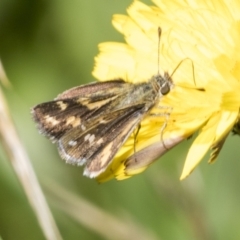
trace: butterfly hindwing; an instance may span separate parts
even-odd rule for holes
[[[142,119],[144,112],[144,104],[140,104],[113,112],[103,117],[101,121],[92,127],[88,127],[86,131],[82,131],[80,126],[69,131],[58,141],[58,147],[60,154],[67,162],[79,165],[86,164],[84,174],[90,177],[95,177],[105,170],[119,149]]]
[[[164,140],[155,143],[144,148],[130,156],[129,158],[124,161],[125,163],[125,170],[126,174],[130,174],[131,176],[131,172],[134,172],[138,170],[138,169],[145,168],[163,155],[172,148],[178,144],[185,139],[183,136],[177,136],[173,137],[173,136],[166,139],[162,139]]]

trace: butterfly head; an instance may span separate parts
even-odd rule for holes
[[[164,76],[163,76],[159,74],[155,76],[155,79],[160,87],[160,93],[163,95],[165,95],[169,93],[173,84],[172,80],[168,73],[166,72],[165,71]]]

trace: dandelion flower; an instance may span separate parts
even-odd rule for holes
[[[114,177],[121,180],[145,170],[152,161],[136,164],[136,168],[129,168],[126,161],[147,148],[150,154],[152,149],[159,149],[159,156],[183,140],[188,138],[198,131],[198,135],[189,149],[181,177],[182,180],[191,173],[209,150],[211,150],[209,162],[212,163],[217,157],[229,132],[233,131],[239,134],[240,130],[239,110],[240,104],[240,17],[240,3],[236,0],[229,2],[225,0],[209,1],[194,0],[190,1],[168,1],[154,0],[155,6],[148,6],[136,0],[127,10],[127,15],[113,15],[113,26],[124,35],[126,43],[107,42],[99,45],[100,53],[95,60],[96,64],[92,75],[101,81],[108,79],[120,78],[133,83],[149,80],[158,71],[157,60],[160,51],[160,72],[175,73],[171,76],[175,85],[171,92],[161,98],[158,105],[152,111],[156,116],[146,116],[142,122],[140,130],[137,137],[133,134],[116,155],[112,163],[106,171],[98,177],[98,181],[105,181]],[[160,49],[158,52],[158,45],[157,30],[160,25],[162,32]]]

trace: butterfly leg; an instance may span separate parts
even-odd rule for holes
[[[164,131],[166,129],[168,122],[170,116],[173,110],[173,108],[168,106],[160,106],[157,108],[162,109],[167,109],[169,110],[170,108],[170,111],[162,113],[151,114],[149,115],[154,117],[158,116],[156,117],[162,116],[160,117],[165,117],[165,119],[164,123],[161,127],[160,131],[160,135],[161,139],[160,139],[162,143],[164,148],[167,150],[168,150],[168,147],[165,145],[163,137]]]
[[[167,125],[171,112],[170,113],[166,113],[165,116],[166,118],[163,125],[162,126],[160,130],[160,133],[161,139],[160,139],[162,143],[164,148],[167,150],[168,150],[168,147],[165,145],[163,137],[164,130],[166,129]],[[172,111],[172,108],[171,109]]]
[[[134,156],[136,152],[136,147],[137,137],[141,128],[141,124],[140,124],[136,127],[136,131],[134,131]],[[135,158],[136,163],[137,161],[137,159]]]

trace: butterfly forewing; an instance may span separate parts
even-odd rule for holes
[[[58,140],[68,131],[76,127],[81,125],[83,130],[85,127],[85,123],[88,122],[93,122],[92,123],[102,115],[107,113],[116,107],[116,99],[125,94],[129,88],[127,87],[127,83],[121,80],[116,80],[99,83],[95,83],[73,88],[62,93],[53,101],[40,104],[33,108],[32,112],[34,120],[37,122],[40,132],[50,138],[54,143]]]

